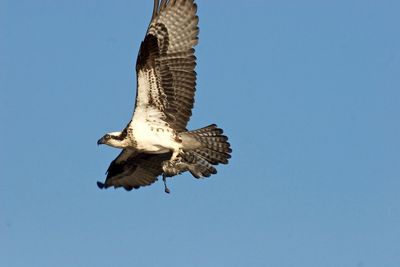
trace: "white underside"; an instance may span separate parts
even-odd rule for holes
[[[151,73],[139,72],[138,75],[138,87],[137,104],[130,127],[132,128],[132,134],[136,142],[137,150],[149,153],[154,153],[156,154],[170,152],[178,152],[182,145],[175,140],[175,135],[174,130],[167,125],[164,119],[164,114],[154,106],[148,106],[149,98],[147,93],[151,92],[153,99],[157,99],[157,85],[155,79],[151,79]]]
[[[181,143],[176,142],[174,134],[172,130],[168,127],[163,127],[159,124],[151,123],[147,121],[139,120],[134,117],[131,124],[132,126],[132,133],[134,138],[136,142],[136,149],[143,152],[159,154],[160,153],[165,153],[171,151],[178,151],[181,147]]]

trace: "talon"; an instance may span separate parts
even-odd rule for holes
[[[181,149],[176,150],[178,151],[174,151],[170,159],[170,162],[173,162],[181,158],[180,156],[183,152],[183,150]]]
[[[182,157],[178,156],[180,157],[177,157],[173,159],[170,160],[169,163],[171,166],[175,166],[181,163],[182,161]]]

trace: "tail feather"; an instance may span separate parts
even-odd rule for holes
[[[228,162],[228,160],[231,156],[228,154],[227,153],[214,150],[207,148],[201,148],[203,149],[199,149],[195,150],[196,153],[200,155],[209,162],[214,165],[218,165],[219,163],[223,164],[227,164]]]
[[[194,151],[189,151],[191,152],[185,152],[183,156],[184,159],[187,163],[188,169],[194,177],[198,178],[207,177],[211,176],[212,174],[216,174],[217,172],[216,168],[206,159],[201,155]]]
[[[201,145],[199,148],[193,150],[185,151],[184,157],[186,161],[196,166],[197,167],[190,170],[193,175],[197,178],[204,177],[208,177],[212,174],[218,173],[213,165],[224,164],[228,164],[228,162],[231,157],[230,153],[232,152],[227,136],[223,135],[223,130],[219,128],[214,124],[213,124],[206,127],[185,133],[197,140]]]

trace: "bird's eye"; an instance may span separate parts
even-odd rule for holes
[[[111,137],[108,133],[105,137],[106,139],[110,139]]]

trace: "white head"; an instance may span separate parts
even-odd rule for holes
[[[129,146],[129,140],[127,137],[127,132],[125,131],[121,132],[113,132],[105,134],[101,139],[99,139],[97,143],[98,145],[103,144],[111,146],[117,148],[125,148]]]

